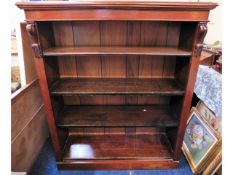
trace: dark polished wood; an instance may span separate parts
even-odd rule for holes
[[[174,79],[135,79],[131,78],[127,79],[111,78],[113,79],[107,78],[98,79],[90,78],[80,78],[78,79],[61,79],[53,85],[50,91],[52,95],[64,95],[62,96],[69,95],[122,95],[126,94],[131,95],[183,95],[184,92],[179,86]]]
[[[48,82],[47,81],[45,69],[44,61],[41,57],[41,52],[40,54],[41,47],[39,43],[38,32],[37,28],[36,23],[31,23],[27,24],[26,28],[28,32],[31,37],[32,43],[32,48],[34,51],[34,57],[36,68],[37,73],[39,81],[40,89],[41,87],[42,96],[46,113],[47,115],[47,121],[49,125],[49,128],[52,140],[53,145],[55,150],[56,157],[58,160],[62,160],[61,159],[62,154],[58,137],[55,124],[54,116],[52,108],[51,100],[49,96]]]
[[[58,119],[57,126],[62,127],[74,127],[97,126],[120,126],[124,127],[131,126],[137,127],[138,126],[157,126],[155,127],[164,126],[168,127],[170,126],[175,127],[173,126],[178,126],[178,122],[173,118],[173,111],[169,105],[157,105],[152,106],[65,106],[63,110],[59,115]]]
[[[214,65],[211,67],[217,71],[222,74],[222,56],[219,56],[219,57],[216,61],[215,65]]]
[[[35,10],[37,11],[26,10],[25,14],[28,21],[44,21],[77,20],[87,21],[96,20],[114,20],[112,19],[125,21],[127,20],[136,21],[140,20],[143,21],[200,21],[207,21],[208,19],[209,13],[206,9],[206,11],[167,11],[167,12],[160,10],[149,11],[147,10],[132,10],[110,9],[92,9],[70,10],[65,9],[63,10],[49,10],[45,12],[44,10]]]
[[[51,22],[53,27],[49,28],[47,22],[40,22],[38,26],[46,26],[44,30],[50,31],[54,31],[54,37],[55,43],[52,42],[52,37],[49,47],[46,45],[44,50],[52,46],[61,47],[83,47],[108,48],[112,47],[116,48],[120,46],[122,47],[131,48],[137,46],[143,47],[178,48],[178,44],[180,31],[181,22],[176,22],[172,23],[170,22],[130,21],[93,21],[89,22],[85,21],[64,21],[60,22]],[[76,55],[74,56],[59,56],[57,60],[58,62],[60,77],[103,77],[107,78],[111,77],[118,78],[124,77],[156,78],[160,77],[167,78],[174,78],[174,72],[176,59],[175,56],[160,56],[156,55],[152,56],[148,55],[108,55],[102,56],[94,55],[85,56]]]
[[[216,70],[217,72],[222,73],[222,53],[221,48],[217,48],[217,49],[209,47],[210,48],[206,47],[208,48],[204,48],[201,54],[200,60],[200,64],[203,65],[209,66],[210,67]]]
[[[35,57],[37,58],[41,58],[42,56],[42,52],[41,47],[39,41],[37,28],[36,23],[32,22],[30,24],[29,22],[26,26],[26,29],[29,35],[30,35],[31,41],[31,46],[33,50],[34,54]]]
[[[155,160],[159,158],[164,159],[171,159],[171,149],[168,141],[166,135],[162,134],[158,134],[156,135],[99,135],[98,137],[94,136],[73,136],[69,137],[66,144],[65,149],[64,161],[68,160],[72,160],[76,161],[81,160],[105,160],[110,159],[108,160],[137,159],[153,159]]]
[[[198,30],[196,38],[197,39],[197,43],[195,45],[194,52],[194,56],[198,57],[200,60],[201,51],[202,53],[203,43],[204,39],[207,32],[207,23],[205,22],[200,22],[198,26]]]
[[[191,104],[192,95],[204,37],[207,30],[206,26],[210,10],[216,7],[216,3],[135,1],[84,1],[73,2],[23,2],[17,3],[18,8],[24,9],[27,23],[27,28],[31,36],[36,66],[53,144],[57,158],[58,167],[64,169],[148,169],[177,168],[180,156],[184,133]]]
[[[202,49],[204,50],[201,52],[200,60],[200,64],[203,65],[210,66],[211,68],[212,64],[213,66],[216,60],[216,57],[217,53],[213,51],[213,52],[206,50]]]
[[[189,65],[189,71],[188,75],[189,79],[187,79],[186,87],[186,91],[185,93],[183,102],[182,107],[180,120],[182,121],[179,126],[177,134],[175,147],[174,158],[175,160],[179,160],[181,152],[181,148],[185,131],[186,126],[186,122],[183,122],[188,120],[190,110],[192,101],[194,87],[197,73],[200,60],[200,55],[202,50],[202,46],[201,45],[207,32],[207,24],[202,22],[199,22],[196,28],[195,37],[195,39],[193,45],[193,55],[191,59],[191,61]]]
[[[53,47],[55,48],[50,48],[45,50],[43,54],[45,56],[67,56],[80,55],[80,56],[87,55],[85,56],[92,55],[151,55],[170,56],[191,56],[191,52],[184,50],[172,47]]]

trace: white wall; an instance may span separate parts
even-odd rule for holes
[[[19,1],[20,0],[15,0],[11,1],[11,30],[15,29],[16,31],[16,38],[18,54],[18,61],[20,72],[20,80],[22,88],[26,83],[25,71],[24,64],[23,54],[22,45],[21,33],[20,26],[20,22],[23,22],[25,20],[25,16],[23,10],[20,10],[17,6],[16,8],[15,3]]]
[[[177,1],[196,2],[215,2],[219,4],[220,5],[216,8],[210,11],[208,27],[208,31],[204,41],[204,43],[208,44],[212,44],[216,41],[221,41],[222,43],[222,1],[220,0],[159,0],[162,1]]]
[[[218,41],[218,40],[222,42],[222,4],[221,0],[211,0],[211,2],[215,2],[219,4],[220,5],[216,8],[210,11],[209,20],[210,22],[208,24],[208,31],[204,41],[207,44],[212,44],[216,41]],[[202,0],[199,2],[207,2],[206,0]]]

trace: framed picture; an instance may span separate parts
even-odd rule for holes
[[[215,157],[212,161],[202,173],[202,175],[213,175],[221,168],[222,164],[222,151],[220,150],[215,156]]]
[[[214,112],[211,111],[204,103],[205,102],[199,101],[196,107],[198,111],[204,119],[205,120],[206,120],[209,125],[217,132],[218,132],[219,135],[221,135],[222,128],[221,124],[221,120],[216,117],[214,113]]]
[[[218,139],[214,130],[210,128],[208,124],[202,120],[202,118],[196,108],[192,108],[190,114],[190,116],[187,123],[186,130],[183,143],[182,149],[184,153],[184,154],[188,161],[192,171],[195,174],[201,172],[203,167],[206,163],[205,161],[210,158],[212,157],[212,155],[217,147],[218,143]]]

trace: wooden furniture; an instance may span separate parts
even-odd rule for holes
[[[37,158],[43,146],[49,135],[48,124],[47,126],[45,107],[43,101],[42,95],[37,75],[34,64],[34,55],[32,51],[29,35],[27,34],[26,27],[26,23],[20,23],[23,46],[23,56],[25,67],[25,72],[26,84],[16,91],[11,95],[11,172],[12,175],[25,175],[29,172]]]
[[[217,72],[222,73],[222,53],[221,49],[203,49],[201,53],[200,60],[200,64],[203,65],[209,66],[216,70]]]
[[[213,68],[218,72],[222,74],[222,51],[220,51],[222,50],[218,51],[218,53],[216,57],[216,61],[214,65],[211,67]]]
[[[221,150],[216,151],[217,153],[213,155],[215,156],[209,164],[203,171],[202,174],[205,175],[221,175],[222,173],[221,166],[222,168],[222,148],[220,145],[221,149],[220,147]]]
[[[62,169],[149,169],[174,168],[178,167],[185,127],[190,108],[203,40],[206,33],[209,11],[218,5],[214,3],[199,3],[139,1],[84,1],[75,2],[21,2],[16,5],[25,11],[28,31],[31,37],[35,56],[35,62],[44,101],[49,127],[58,167]]]
[[[45,106],[44,106],[38,80],[37,78],[30,83],[22,87],[18,90],[12,94],[11,99],[11,156],[11,171],[16,172],[29,172],[32,167],[33,163],[36,161],[37,157],[49,135],[48,126],[46,120]]]
[[[217,53],[216,52],[205,49],[203,49],[201,53],[200,60],[200,64],[203,65],[210,66],[214,65],[216,61],[216,57]]]

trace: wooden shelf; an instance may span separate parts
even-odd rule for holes
[[[135,127],[146,126],[146,127],[150,126],[163,127],[171,127],[178,126],[178,121],[174,120],[174,115],[171,109],[168,105],[152,105],[150,106],[65,106],[60,114],[59,118],[58,116],[57,126],[62,127],[89,127],[89,126],[93,127],[97,126],[102,127],[108,126],[113,127],[117,126],[124,127],[130,126]]]
[[[181,89],[174,79],[149,79],[127,78],[86,78],[66,79],[64,78],[59,80],[52,86],[51,91],[51,95],[59,95],[63,96],[70,95],[173,95],[175,96],[184,95],[184,90]]]
[[[95,55],[149,55],[154,56],[152,55],[165,56],[191,56],[193,52],[173,47],[55,47],[47,49],[43,52],[44,56],[71,56],[78,55],[82,56]]]
[[[125,159],[154,159],[152,160],[159,159],[171,159],[171,151],[170,144],[165,134],[160,133],[153,135],[99,135],[97,137],[93,135],[77,136],[69,136],[64,150],[64,157],[63,161],[72,160],[98,160],[107,160],[112,159],[116,160],[116,159],[120,160]]]

